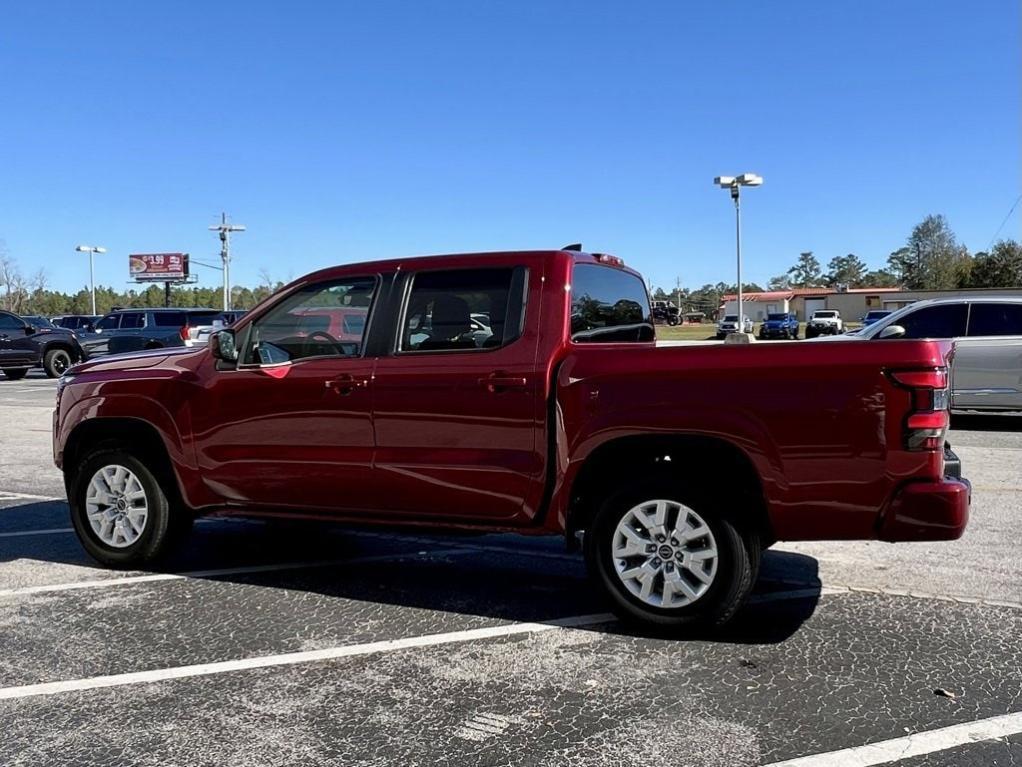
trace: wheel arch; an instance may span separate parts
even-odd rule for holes
[[[726,495],[740,499],[743,503],[729,512],[728,516],[733,521],[753,528],[765,546],[775,540],[770,520],[762,481],[750,457],[738,445],[718,437],[686,434],[664,435],[619,436],[596,447],[587,457],[571,483],[565,532],[570,546],[576,545],[578,531],[584,531],[607,495],[616,491],[621,477],[637,478],[658,476],[697,483],[710,493],[725,495],[719,488],[727,487]]]
[[[168,496],[179,502],[184,500],[180,482],[169,452],[162,436],[155,426],[141,419],[129,417],[97,417],[84,420],[73,429],[68,436],[63,449],[63,460],[65,484],[69,493],[74,470],[81,462],[84,456],[99,448],[124,449],[145,462],[160,480]]]

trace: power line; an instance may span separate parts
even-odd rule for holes
[[[1009,211],[991,239],[988,245],[988,250],[993,246],[994,241],[1015,210],[1022,198],[1022,193],[1017,198]]]

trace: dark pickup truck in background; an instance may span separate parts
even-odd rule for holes
[[[948,540],[963,534],[971,493],[946,445],[949,343],[928,341],[656,348],[648,294],[641,277],[613,256],[562,251],[460,255],[347,265],[304,276],[268,299],[202,348],[152,351],[77,365],[60,380],[54,422],[54,461],[64,472],[73,525],[89,554],[110,566],[137,566],[162,555],[198,515],[246,515],[564,535],[570,547],[580,542],[594,582],[623,617],[668,627],[726,622],[754,584],[762,549],[777,540],[849,539]],[[749,380],[771,388],[772,400],[766,404]]]
[[[42,367],[49,377],[56,377],[64,373],[71,365],[84,359],[84,353],[72,331],[56,327],[43,319],[33,321],[6,311],[0,311],[0,366],[6,378],[14,380],[23,378],[31,368]]]

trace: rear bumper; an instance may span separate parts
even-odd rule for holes
[[[891,542],[953,540],[962,536],[968,522],[971,497],[971,485],[965,478],[945,477],[942,481],[909,483],[898,492],[882,522],[878,537],[882,540]]]

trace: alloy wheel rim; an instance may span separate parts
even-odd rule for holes
[[[66,371],[70,364],[70,359],[66,352],[59,352],[53,356],[53,366],[56,372],[62,373]]]
[[[705,595],[713,583],[718,569],[719,553],[713,533],[703,518],[688,506],[673,500],[653,499],[637,504],[624,514],[615,529],[610,546],[616,575],[628,592],[648,606],[664,609],[675,609],[688,606]]]
[[[148,504],[145,490],[139,478],[123,465],[111,464],[103,467],[96,471],[88,484],[86,498],[86,512],[92,531],[103,544],[115,548],[125,548],[137,542],[145,530],[148,517]]]

